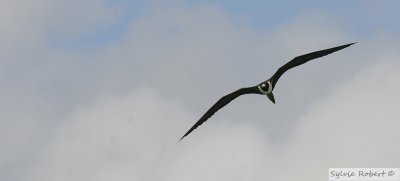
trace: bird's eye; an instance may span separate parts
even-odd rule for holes
[[[264,87],[262,88],[266,87],[266,84],[262,84],[261,87]]]

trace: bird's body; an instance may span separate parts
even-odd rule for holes
[[[355,43],[352,43],[344,45],[335,47],[310,53],[296,57],[278,69],[275,73],[270,79],[266,80],[255,86],[251,87],[247,87],[239,89],[229,94],[224,96],[217,101],[198,121],[189,129],[181,139],[181,140],[189,134],[195,129],[203,123],[209,118],[216,112],[236,98],[242,95],[247,94],[263,94],[267,96],[275,104],[275,99],[272,92],[278,80],[287,70],[305,63],[309,61],[329,54],[345,48]]]

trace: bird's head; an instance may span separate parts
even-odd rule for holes
[[[259,91],[261,92],[259,93],[266,95],[274,104],[275,102],[275,101],[273,93],[272,94],[273,87],[270,80],[266,80],[268,81],[265,81],[261,83],[257,86]]]
[[[272,90],[273,88],[271,83],[270,80],[266,80],[268,81],[265,81],[261,83],[257,86],[260,93],[266,95],[272,93]]]

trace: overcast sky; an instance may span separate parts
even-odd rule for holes
[[[89,181],[113,180],[156,181],[212,180],[227,181],[254,180],[327,180],[328,167],[400,167],[400,130],[400,46],[399,1],[286,1],[198,0],[137,1],[119,0],[48,0],[22,1],[0,0],[0,181]],[[240,97],[224,108],[182,141],[177,141],[219,97],[242,87],[255,85],[267,79],[281,66],[295,56],[352,42],[359,42],[348,48],[293,69],[282,76],[274,91],[277,104],[272,104],[265,96],[251,95]]]

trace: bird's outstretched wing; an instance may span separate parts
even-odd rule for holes
[[[292,68],[305,63],[311,60],[321,57],[340,50],[350,46],[354,44],[355,43],[352,43],[348,44],[331,48],[314,52],[303,55],[296,57],[278,69],[275,74],[271,77],[271,82],[274,88],[276,83],[283,73]]]
[[[255,85],[254,87],[250,87],[244,88],[239,89],[229,94],[224,96],[217,101],[198,121],[192,126],[180,140],[181,140],[188,135],[195,129],[203,123],[209,118],[216,112],[223,107],[229,103],[236,98],[242,95],[247,94],[260,94],[257,87]]]

